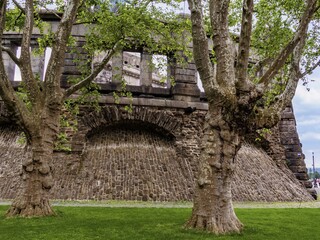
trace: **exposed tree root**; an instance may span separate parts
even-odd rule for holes
[[[49,202],[48,199],[42,199],[38,204],[32,203],[23,198],[20,197],[15,200],[12,204],[9,210],[7,211],[6,216],[9,217],[19,216],[22,217],[33,217],[50,216],[55,215],[55,213],[51,207]]]
[[[225,234],[236,233],[240,233],[243,227],[242,223],[239,221],[237,217],[229,217],[231,216],[221,217],[220,215],[220,219],[215,218],[217,217],[211,216],[204,216],[193,214],[189,221],[186,224],[186,228],[200,230],[210,232],[218,235]]]

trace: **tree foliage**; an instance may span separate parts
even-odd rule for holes
[[[152,53],[174,53],[185,48],[181,41],[185,27],[189,24],[186,19],[172,14],[172,10],[164,11],[161,4],[166,3],[173,9],[175,5],[174,1],[156,1],[134,0],[117,4],[113,1],[91,0],[87,1],[79,0],[46,0],[42,1],[34,0],[11,0],[9,1],[0,1],[0,39],[2,43],[0,50],[0,95],[15,122],[25,134],[28,149],[32,151],[32,156],[23,163],[23,189],[17,196],[8,212],[9,216],[15,215],[30,216],[52,215],[53,213],[48,201],[48,192],[53,184],[51,173],[51,160],[54,147],[64,150],[69,150],[66,133],[59,131],[60,125],[66,127],[66,111],[74,109],[76,103],[68,98],[75,93],[81,95],[80,102],[85,101],[83,96],[91,94],[86,100],[97,99],[98,86],[92,82],[99,73],[115,54],[127,49],[143,50]],[[66,51],[72,52],[76,58],[74,62],[81,71],[81,76],[69,80],[69,86],[65,89],[61,88],[60,84]],[[20,68],[22,81],[19,91],[14,90],[5,68],[4,54],[9,55],[14,63]],[[32,60],[36,54],[42,54],[48,46],[52,49],[44,79],[40,79],[39,75],[32,70]],[[9,32],[20,32],[22,37],[19,43],[21,47],[21,55],[19,56],[4,44],[4,35]],[[77,25],[85,25],[87,31],[85,44],[83,48],[86,54],[78,54],[77,37],[72,34],[73,28]],[[51,14],[59,21],[55,29],[42,18],[46,14]],[[92,69],[91,61],[96,53],[105,53],[103,59]],[[35,32],[40,36],[35,47],[33,41]],[[36,50],[30,51],[32,46]],[[77,109],[72,113],[78,113]]]
[[[290,104],[295,92],[299,79],[304,77],[319,65],[318,45],[319,37],[315,32],[319,23],[319,2],[315,0],[279,0],[242,0],[216,0],[202,1],[188,0],[191,16],[194,59],[209,102],[209,111],[205,126],[196,187],[193,213],[187,224],[188,227],[202,229],[216,233],[239,232],[242,227],[233,210],[231,198],[231,181],[237,152],[246,139],[247,134],[275,126],[280,119],[282,111]],[[208,33],[213,41],[213,49],[208,49]],[[210,54],[214,54],[215,66],[211,64]],[[209,26],[204,25],[209,22]]]

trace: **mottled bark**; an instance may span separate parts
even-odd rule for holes
[[[51,162],[52,154],[52,148],[50,149],[45,143],[43,139],[40,139],[33,142],[31,146],[32,150],[32,157],[26,159],[23,164],[22,177],[23,182],[21,190],[16,197],[13,202],[10,208],[7,212],[7,216],[11,217],[14,216],[32,217],[33,216],[48,216],[54,214],[49,202],[49,191],[53,184],[51,173],[51,168],[48,164]]]
[[[212,32],[213,48],[216,58],[217,73],[216,74],[216,80],[222,90],[226,90],[228,92],[232,91],[235,95],[235,70],[234,66],[235,62],[235,54],[236,52],[234,43],[230,37],[229,31],[228,20],[229,5],[230,1],[228,0],[223,1],[219,0],[210,0],[209,3],[210,16]]]
[[[240,232],[243,226],[235,214],[232,203],[231,184],[231,180],[234,169],[234,162],[236,154],[240,146],[239,136],[234,130],[229,127],[227,122],[224,121],[220,111],[220,113],[207,116],[204,132],[204,136],[202,144],[202,152],[199,161],[199,165],[196,189],[195,188],[194,205],[192,215],[186,225],[186,227],[209,231],[218,234],[234,232]]]
[[[32,31],[34,23],[34,6],[36,3],[32,0],[26,0],[24,11],[25,18],[21,48],[21,58],[12,57],[19,66],[21,70],[21,77],[27,91],[28,100],[30,104],[28,107],[16,94],[6,74],[2,57],[0,60],[0,95],[12,115],[12,119],[19,125],[26,135],[28,146],[32,154],[23,164],[21,177],[23,182],[21,191],[18,194],[7,213],[7,217],[16,215],[28,217],[35,216],[45,216],[54,214],[49,202],[49,191],[53,184],[50,165],[51,163],[54,145],[54,141],[58,133],[61,108],[64,99],[60,83],[61,76],[68,39],[81,1],[77,0],[67,1],[64,13],[54,37],[51,57],[49,61],[44,84],[39,84],[32,72],[30,56],[30,47]],[[0,40],[2,39],[5,23],[5,15],[6,7],[3,0],[0,3]],[[1,47],[0,54],[6,50]]]
[[[194,228],[211,232],[218,234],[222,233],[237,232],[241,231],[242,225],[236,216],[233,209],[231,191],[231,179],[234,167],[234,159],[239,148],[239,137],[237,132],[232,129],[230,122],[225,121],[227,112],[233,113],[236,99],[235,90],[235,71],[234,64],[235,54],[229,34],[227,18],[229,1],[220,1],[216,0],[210,1],[210,15],[212,24],[214,49],[217,60],[217,72],[215,76],[208,55],[201,43],[208,41],[204,29],[202,15],[202,7],[201,1],[188,0],[191,12],[192,29],[195,62],[202,80],[209,103],[209,111],[206,120],[202,142],[202,149],[198,167],[197,183],[195,187],[194,204],[192,215],[186,225],[189,228]]]
[[[7,216],[13,216],[17,215],[26,217],[37,216],[44,216],[53,215],[54,213],[49,203],[49,190],[53,187],[53,182],[50,165],[52,161],[54,142],[59,129],[59,119],[61,106],[51,106],[49,111],[42,111],[40,119],[35,118],[35,123],[32,131],[31,132],[31,137],[28,141],[27,146],[31,152],[31,156],[26,156],[26,158],[22,165],[22,172],[21,177],[23,182],[22,187],[7,213]]]
[[[307,0],[304,13],[297,30],[291,41],[282,49],[269,66],[268,70],[262,76],[258,85],[254,85],[248,78],[248,65],[254,1],[250,0],[243,0],[243,12],[238,57],[236,58],[232,40],[229,35],[228,20],[229,0],[224,1],[218,0],[209,0],[209,6],[213,45],[217,69],[216,74],[213,73],[213,68],[209,66],[211,63],[205,50],[207,38],[204,28],[202,0],[188,0],[191,15],[194,59],[209,102],[209,109],[205,127],[197,179],[198,183],[195,190],[194,206],[191,218],[187,223],[187,227],[201,229],[219,234],[221,233],[240,232],[242,225],[234,213],[231,200],[231,186],[230,179],[233,173],[234,159],[241,143],[240,136],[264,127],[272,127],[279,121],[279,117],[286,103],[292,99],[298,76],[299,61],[301,57],[301,51],[305,44],[306,34],[308,27],[313,15],[318,9],[317,0]],[[261,99],[267,92],[274,77],[284,65],[293,52],[293,70],[286,90],[274,100],[278,103],[267,107]]]
[[[191,13],[191,21],[193,22],[192,31],[192,36],[198,36],[192,38],[193,42],[193,52],[198,54],[194,54],[194,58],[198,72],[199,72],[203,86],[207,93],[211,89],[217,84],[214,77],[214,72],[212,64],[209,57],[208,41],[207,37],[206,32],[203,26],[203,19],[201,1],[195,1],[189,0],[188,2]]]
[[[0,93],[1,99],[5,102],[6,106],[10,112],[12,119],[24,130],[31,128],[32,117],[26,106],[20,98],[16,95],[12,85],[7,75],[5,70],[3,58],[0,57]],[[2,41],[3,37],[3,33],[5,28],[6,14],[6,1],[0,1],[0,41]],[[1,46],[0,51],[0,56],[2,55],[3,48]],[[26,130],[26,134],[28,134],[27,132]]]
[[[239,41],[238,54],[236,70],[237,74],[237,80],[238,84],[241,89],[247,90],[246,87],[248,79],[247,73],[247,69],[249,61],[250,44],[251,40],[252,25],[253,5],[253,0],[244,0],[243,3],[243,10],[241,26],[241,31]]]
[[[6,215],[9,217],[16,216],[28,217],[39,216],[48,216],[54,214],[49,202],[49,190],[51,189],[53,182],[51,174],[51,168],[49,165],[50,160],[51,162],[50,151],[48,148],[43,146],[43,141],[37,141],[32,144],[32,157],[28,158],[23,164],[22,177],[23,182],[21,190],[16,197]]]
[[[23,31],[23,35],[21,43],[21,53],[20,62],[25,64],[18,65],[20,68],[22,81],[25,83],[25,87],[28,91],[28,97],[30,102],[34,105],[39,104],[39,98],[42,98],[42,94],[39,88],[38,80],[34,76],[32,70],[31,64],[26,64],[31,62],[31,54],[30,50],[31,36],[33,31],[34,17],[34,5],[33,0],[27,0],[25,4],[25,21]]]

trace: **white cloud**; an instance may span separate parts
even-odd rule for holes
[[[299,137],[301,141],[305,141],[308,140],[306,141],[315,140],[319,140],[320,142],[320,132],[303,132]]]
[[[299,119],[298,125],[301,126],[315,126],[320,125],[320,115],[309,115],[307,116],[303,116],[300,118]]]
[[[304,153],[306,157],[305,160],[307,167],[312,167],[312,151],[315,155],[316,166],[320,166],[320,160],[316,159],[320,156],[320,70],[318,70],[308,78],[315,80],[310,82],[307,87],[311,90],[307,91],[306,87],[300,83],[296,91],[296,94],[293,100],[293,103],[297,126],[300,140],[303,146],[302,148]]]
[[[294,104],[298,106],[305,106],[306,108],[310,108],[319,107],[320,101],[320,80],[317,81],[309,83],[308,88],[310,88],[309,92],[304,85],[303,87],[300,83],[296,91],[296,94],[294,98]]]

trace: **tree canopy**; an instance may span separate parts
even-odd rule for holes
[[[219,0],[200,1],[188,0],[191,16],[194,59],[209,102],[209,110],[206,124],[204,128],[203,151],[200,157],[193,213],[187,225],[192,228],[204,229],[216,233],[239,232],[242,227],[233,210],[231,198],[231,188],[230,179],[233,173],[235,158],[240,146],[246,139],[246,135],[260,129],[273,127],[279,122],[282,111],[291,103],[299,80],[319,65],[318,45],[319,39],[316,30],[319,23],[318,14],[319,4],[317,0],[296,1],[232,0],[223,1]],[[208,50],[208,33],[212,41],[213,48]]]
[[[23,1],[13,0],[0,2],[0,39],[2,43],[1,47],[0,70],[0,95],[10,113],[12,119],[26,135],[27,147],[32,151],[32,156],[23,163],[23,181],[24,187],[13,203],[8,215],[32,216],[37,215],[49,215],[53,213],[48,201],[48,192],[52,185],[51,169],[50,165],[55,141],[59,132],[61,114],[64,102],[73,94],[90,85],[102,69],[118,51],[129,49],[143,49],[152,53],[174,53],[185,48],[181,42],[182,34],[188,21],[174,14],[171,10],[164,11],[162,3],[174,5],[174,1],[127,1],[123,3],[115,3],[111,1],[94,0],[86,1],[76,0],[58,1],[43,1],[29,0]],[[77,36],[73,36],[73,29],[77,25],[84,25],[87,30],[85,43],[82,47],[86,57],[75,57],[74,62],[79,68],[82,75],[70,80],[66,89],[61,87],[61,79],[66,51],[72,49],[77,42]],[[52,49],[50,57],[43,80],[32,70],[32,60],[35,54],[42,54],[48,46]],[[15,91],[5,67],[4,53],[8,54],[14,63],[19,67],[21,74],[21,86],[22,92]],[[23,35],[18,43],[21,47],[21,56],[4,44],[4,33],[18,32]],[[58,21],[55,27],[47,24],[43,18],[45,14],[53,14]],[[105,53],[103,58],[92,70],[92,59],[96,53]],[[34,35],[38,36],[37,43],[34,43]]]

